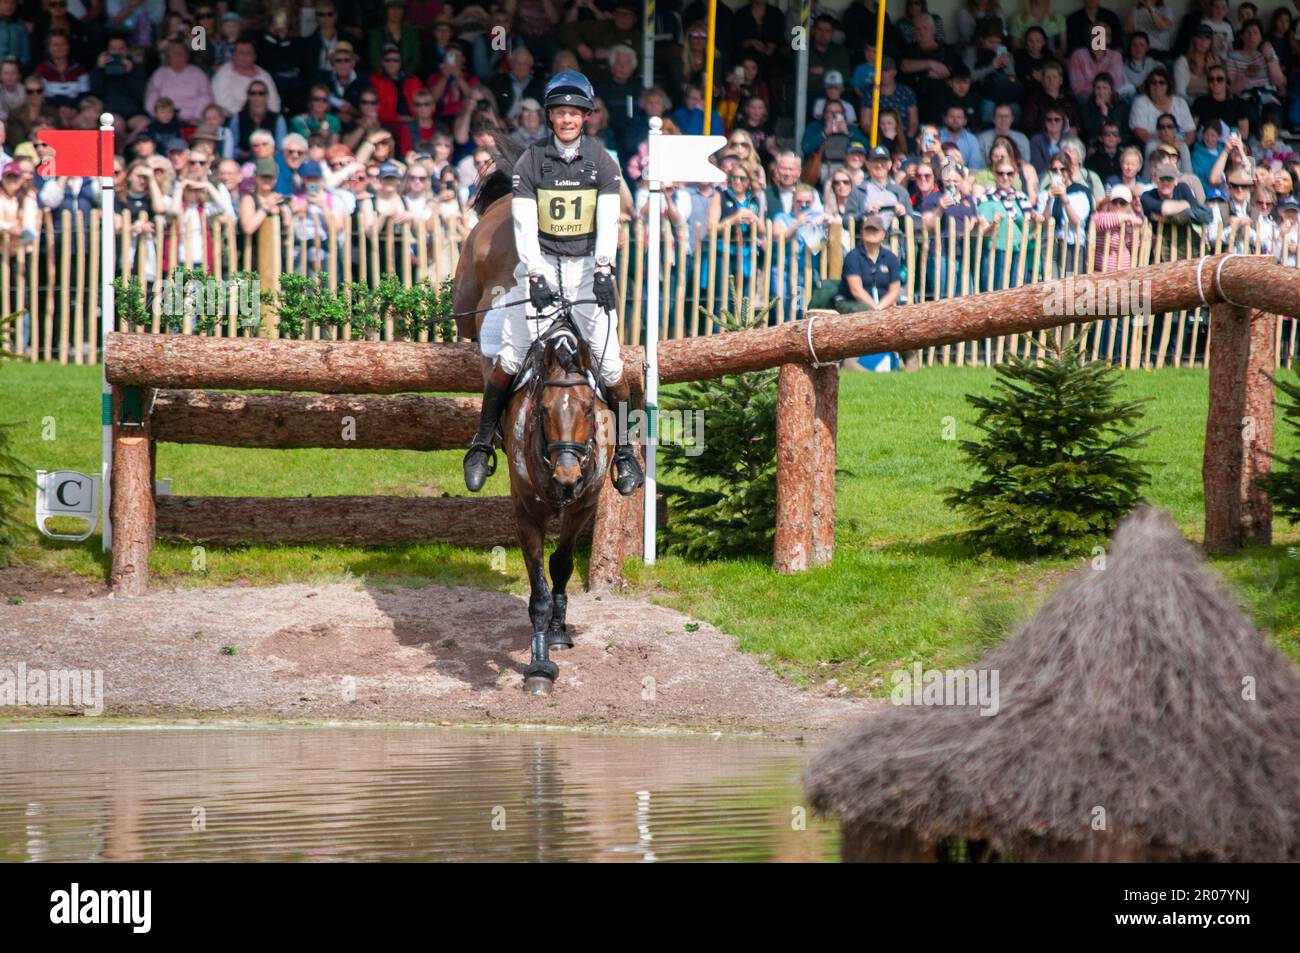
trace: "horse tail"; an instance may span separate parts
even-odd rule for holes
[[[511,194],[513,169],[517,161],[524,151],[525,147],[515,139],[495,129],[492,133],[494,141],[493,154],[493,171],[485,177],[480,176],[472,206],[477,215],[482,216],[491,205],[499,199]]]

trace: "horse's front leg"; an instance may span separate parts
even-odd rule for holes
[[[549,660],[547,633],[553,606],[552,597],[546,578],[543,563],[543,551],[545,536],[545,523],[534,519],[523,511],[516,511],[518,534],[526,565],[530,584],[529,614],[532,625],[531,660],[524,674],[524,689],[533,694],[543,695],[551,692],[558,674],[558,666]]]
[[[566,624],[567,599],[566,588],[573,571],[573,553],[578,530],[573,524],[566,511],[561,517],[559,542],[549,561],[550,574],[552,586],[552,608],[547,631],[547,641],[550,648],[572,648],[574,643]]]

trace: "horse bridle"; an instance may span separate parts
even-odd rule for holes
[[[595,389],[587,376],[580,371],[566,371],[565,379],[558,380],[541,380],[541,387],[574,387],[583,386],[592,388],[593,398],[588,415],[590,424],[588,440],[583,443],[565,440],[548,440],[545,435],[544,407],[540,395],[536,403],[536,424],[542,437],[543,449],[542,458],[548,473],[555,469],[553,455],[569,451],[577,457],[579,467],[585,472],[591,459],[596,442]],[[574,330],[567,328],[556,328],[560,333],[574,336],[575,340],[580,340]],[[574,500],[554,501],[560,506],[566,506]]]

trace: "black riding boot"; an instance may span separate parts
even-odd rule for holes
[[[615,426],[615,449],[611,466],[611,478],[614,485],[621,495],[629,496],[645,483],[644,473],[636,456],[634,449],[628,441],[626,432]],[[616,413],[618,405],[626,403],[630,395],[630,389],[625,379],[621,378],[616,384],[606,386],[612,406]]]
[[[493,443],[496,430],[510,393],[510,386],[498,387],[494,381],[488,380],[483,397],[479,427],[464,458],[463,467],[466,486],[472,492],[479,492],[488,477],[495,473],[496,459]]]

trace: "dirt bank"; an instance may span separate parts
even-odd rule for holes
[[[704,727],[785,732],[831,728],[868,710],[872,703],[810,694],[780,680],[754,657],[738,653],[733,638],[667,608],[615,596],[571,595],[568,616],[576,647],[555,655],[562,674],[550,698],[525,695],[521,687],[530,634],[524,598],[468,588],[376,588],[356,582],[156,591],[137,599],[111,599],[102,587],[77,580],[52,583],[31,571],[0,573],[0,596],[22,598],[21,605],[0,604],[0,669],[102,669],[106,715],[391,720]],[[8,709],[0,714],[45,714],[47,709]]]

